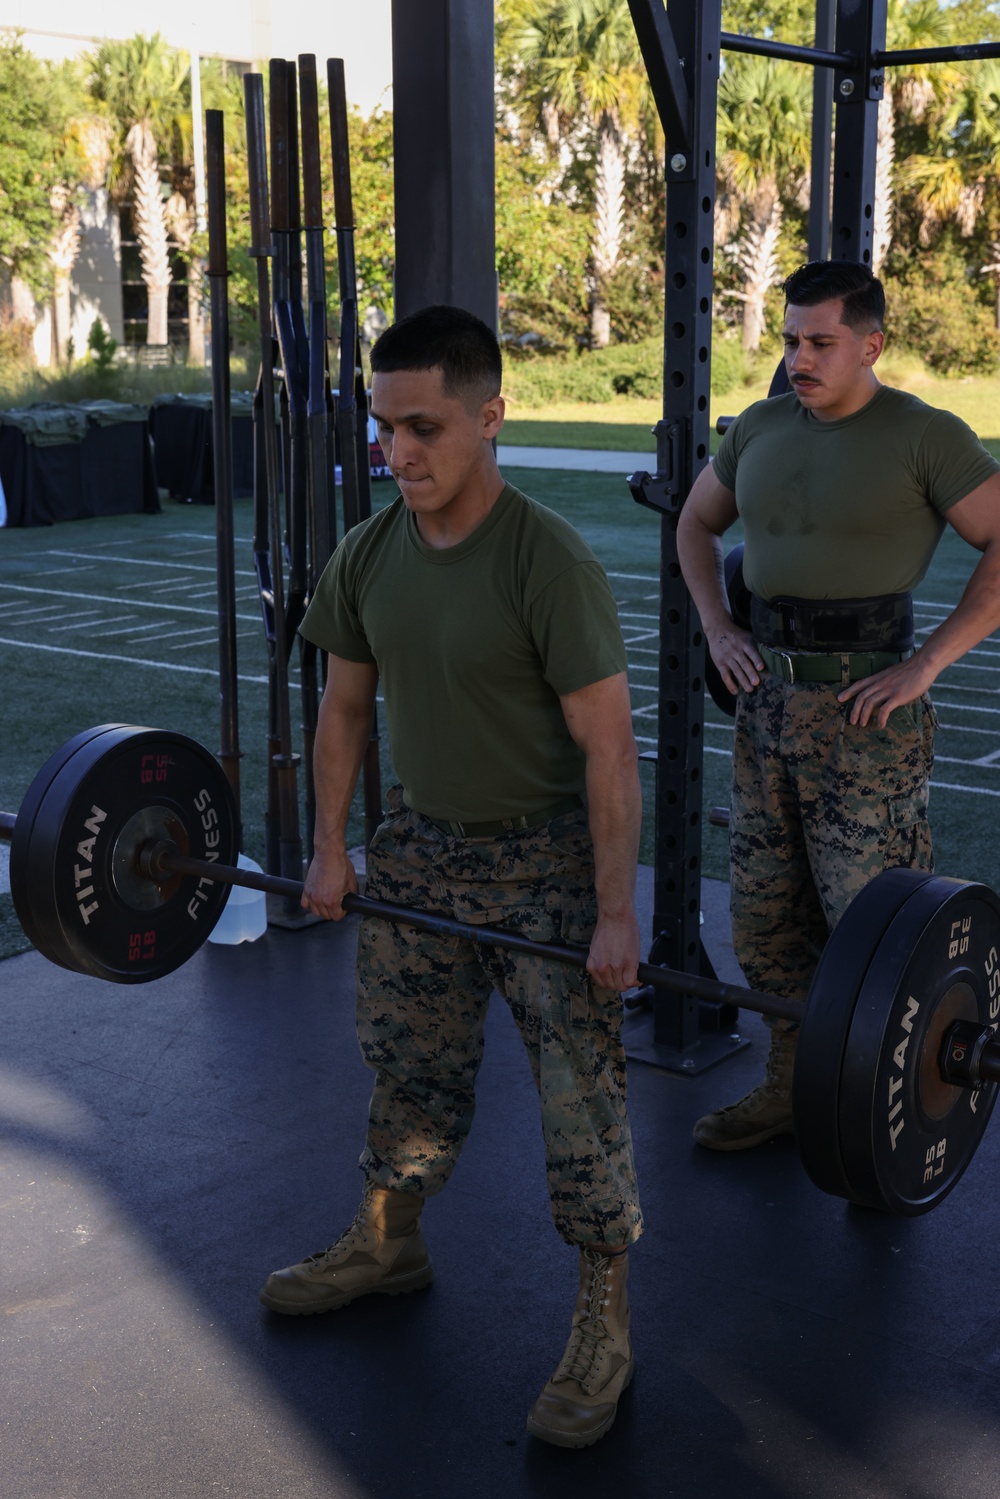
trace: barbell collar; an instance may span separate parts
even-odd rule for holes
[[[1000,1047],[991,1027],[982,1027],[976,1022],[959,1020],[953,1023],[945,1035],[941,1050],[940,1063],[943,1078],[951,1084],[968,1088],[977,1089],[989,1082],[1000,1081]]]

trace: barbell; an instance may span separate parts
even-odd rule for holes
[[[808,1175],[823,1191],[904,1216],[924,1213],[938,1204],[957,1183],[975,1153],[995,1102],[1000,1074],[1000,1046],[994,1037],[1000,1013],[1000,898],[987,886],[901,868],[881,872],[851,903],[823,950],[806,1003],[642,962],[641,983],[802,1023],[792,1089],[795,1132]],[[218,921],[231,884],[300,899],[302,884],[234,867],[238,852],[236,809],[228,779],[214,755],[182,733],[112,724],[86,730],[63,745],[36,774],[17,814],[0,813],[0,837],[10,839],[11,895],[24,932],[43,956],[72,971],[123,984],[153,981],[175,970],[198,950]],[[522,934],[350,894],[343,899],[346,911],[584,968],[587,949],[538,942]]]

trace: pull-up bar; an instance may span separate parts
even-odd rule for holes
[[[840,53],[768,39],[758,38],[736,33],[721,32],[721,46],[726,50],[790,61],[799,61],[815,67],[824,67],[852,72],[858,65],[858,59],[851,53]]]
[[[722,32],[721,43],[724,50],[804,63],[811,66],[835,69],[851,72],[859,67],[859,59],[851,53],[842,53],[736,33]],[[1000,41],[973,44],[874,52],[871,59],[876,67],[888,67],[915,64],[929,64],[953,61],[973,61],[1000,57]]]

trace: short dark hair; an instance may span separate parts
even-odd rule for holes
[[[370,358],[373,374],[441,368],[443,387],[446,394],[477,406],[499,394],[502,380],[502,356],[497,336],[481,319],[463,309],[448,305],[432,305],[406,316],[388,328],[373,345]]]
[[[827,301],[843,299],[841,322],[855,331],[882,330],[885,312],[885,293],[881,283],[867,266],[853,261],[815,261],[803,265],[784,281],[783,288],[787,304],[798,306],[814,306]]]

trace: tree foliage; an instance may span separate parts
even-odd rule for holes
[[[48,284],[47,247],[58,217],[51,198],[57,185],[78,183],[82,170],[81,154],[68,129],[68,121],[79,100],[72,69],[42,64],[16,38],[0,41],[0,259],[10,274],[20,276],[38,293]]]

